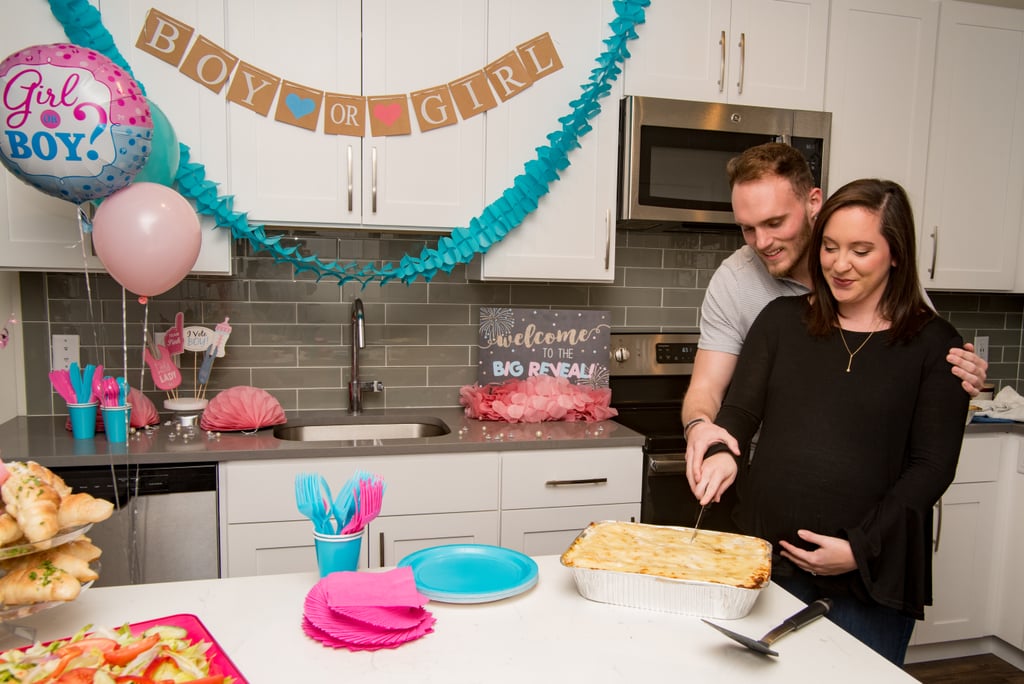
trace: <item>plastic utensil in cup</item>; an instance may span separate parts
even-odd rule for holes
[[[320,577],[324,577],[333,572],[346,571],[356,571],[359,565],[362,536],[362,531],[357,533],[341,535],[314,533],[314,540]]]
[[[68,369],[69,377],[71,385],[72,385],[75,397],[74,403],[85,403],[81,397],[82,391],[81,383],[82,381],[82,376],[81,371],[77,362],[71,362]]]
[[[49,371],[49,378],[54,389],[68,404],[74,404],[79,403],[73,386],[71,382],[69,372],[66,370]]]
[[[97,365],[92,376],[91,389],[91,396],[90,401],[102,402],[102,385],[104,368],[103,365]]]
[[[330,527],[330,515],[324,503],[320,479],[320,475],[312,473],[298,473],[296,477],[296,493],[297,501],[301,498],[300,511],[312,520],[316,532],[322,534],[331,534],[335,531]]]
[[[97,407],[98,403],[94,401],[87,403],[69,403],[67,406],[71,424],[73,437],[76,439],[89,439],[95,437]]]
[[[77,389],[78,395],[78,403],[88,403],[93,401],[92,394],[92,384],[96,366],[88,363],[82,371],[82,380]]]

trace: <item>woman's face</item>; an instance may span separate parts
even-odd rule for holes
[[[823,274],[835,298],[840,305],[867,305],[873,308],[877,307],[888,281],[890,269],[894,266],[889,245],[882,235],[880,215],[861,207],[847,207],[834,212],[824,227],[820,257]]]

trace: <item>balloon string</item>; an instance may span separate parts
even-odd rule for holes
[[[128,356],[128,340],[126,316],[126,291],[122,286],[122,339],[123,373],[123,377],[127,378]]]
[[[99,340],[97,328],[97,322],[94,307],[93,295],[91,287],[87,247],[86,246],[86,233],[91,233],[91,221],[82,204],[78,205],[78,225],[80,233],[80,243],[87,294],[87,298],[89,315],[89,320],[92,326],[93,345],[99,348]]]
[[[141,393],[143,389],[146,365],[144,356],[148,341],[147,337],[148,333],[148,312],[149,306],[148,300],[144,306],[144,311],[142,331],[143,332],[141,365],[140,372],[140,379],[138,388]]]

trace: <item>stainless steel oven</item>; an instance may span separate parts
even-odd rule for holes
[[[644,472],[640,522],[654,524],[692,526],[695,522],[699,507],[689,488],[685,474],[685,443],[681,420],[682,399],[688,387],[699,338],[698,333],[665,333],[624,332],[611,334],[610,386],[612,393],[611,405],[619,412],[616,421],[644,435]],[[700,526],[704,528],[735,531],[731,518],[734,496],[731,489],[720,503],[709,507]]]

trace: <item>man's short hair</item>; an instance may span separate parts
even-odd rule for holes
[[[788,180],[798,197],[806,197],[815,186],[814,177],[804,156],[792,146],[782,143],[771,142],[749,148],[729,161],[726,168],[731,188],[739,184],[759,180],[769,176],[778,176]]]

